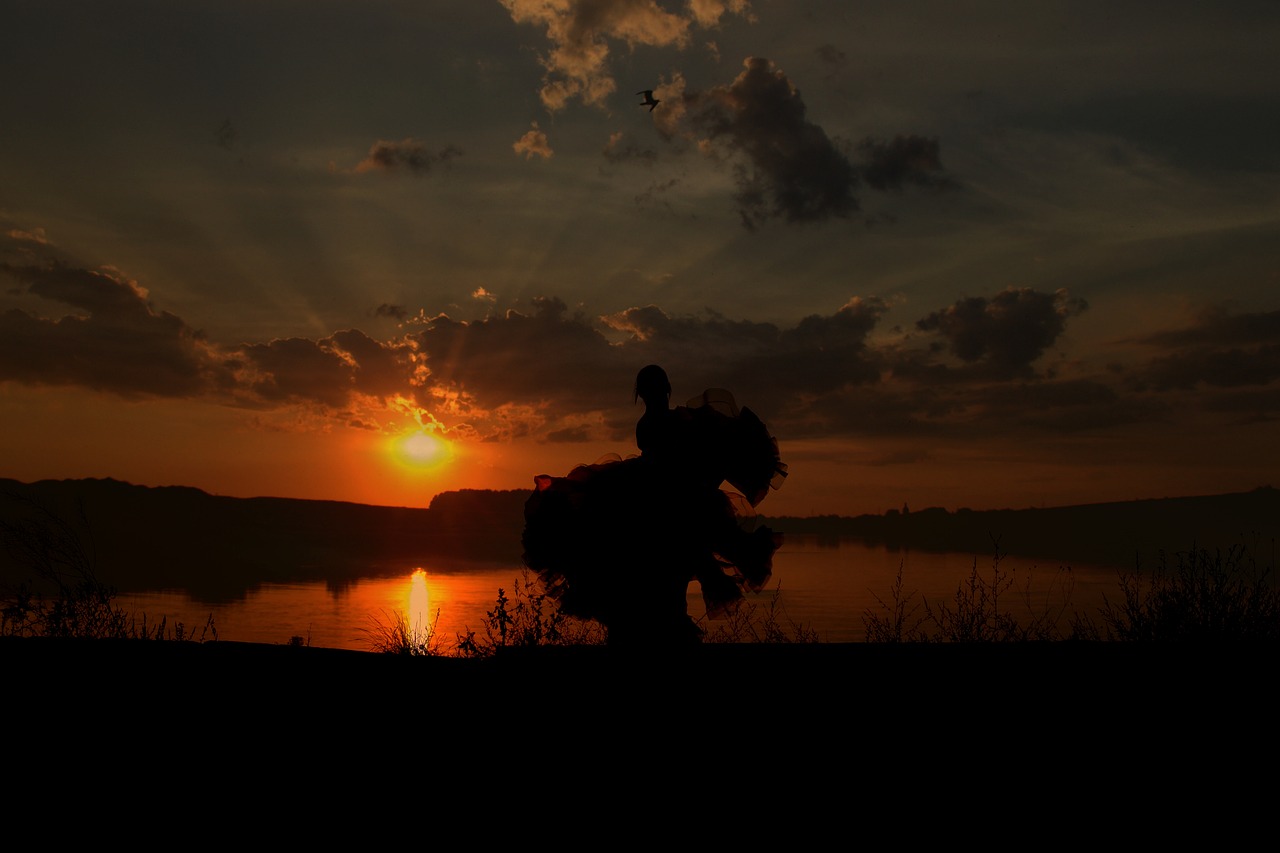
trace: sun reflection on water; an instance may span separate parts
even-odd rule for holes
[[[421,568],[416,568],[410,578],[406,616],[412,639],[415,644],[425,643],[429,638],[431,623],[429,615],[430,609],[430,596],[427,585],[427,578],[426,571]]]

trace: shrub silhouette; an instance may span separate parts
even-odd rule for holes
[[[876,595],[879,611],[869,610],[863,613],[867,641],[882,643],[919,642],[999,642],[1065,640],[1199,642],[1280,640],[1280,592],[1270,580],[1272,569],[1259,569],[1253,551],[1240,543],[1225,550],[1194,549],[1176,554],[1176,565],[1170,568],[1167,554],[1161,550],[1159,565],[1149,572],[1140,567],[1120,575],[1121,601],[1113,602],[1106,597],[1097,617],[1068,611],[1072,586],[1069,568],[1061,570],[1046,599],[1037,608],[1030,599],[1030,580],[1019,593],[1029,615],[1023,622],[1002,604],[1014,590],[1012,576],[1000,568],[1002,557],[997,548],[990,579],[980,576],[976,563],[969,577],[959,584],[951,602],[933,605],[914,591],[905,591],[901,566],[887,601]]]
[[[25,511],[0,522],[0,547],[15,563],[28,569],[33,576],[0,593],[0,636],[93,639],[197,640],[181,621],[170,627],[162,616],[158,623],[148,624],[146,615],[134,616],[115,603],[116,589],[99,581],[93,568],[92,533],[81,507],[78,514],[79,526],[26,498],[10,495],[9,499],[20,502]],[[198,639],[217,636],[211,615]]]
[[[1133,572],[1120,575],[1122,599],[1114,604],[1106,599],[1100,615],[1108,639],[1127,641],[1274,641],[1280,639],[1280,591],[1269,581],[1271,569],[1259,569],[1253,552],[1240,543],[1223,551],[1198,548],[1176,554],[1176,564],[1170,567],[1167,553],[1161,550],[1157,566],[1149,572],[1138,566]]]

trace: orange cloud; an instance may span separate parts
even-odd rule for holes
[[[533,122],[531,129],[512,145],[517,154],[523,154],[527,160],[536,155],[549,160],[554,153],[549,144],[546,134],[539,129],[537,122]]]
[[[694,0],[685,13],[669,12],[652,0],[501,0],[515,23],[541,25],[552,47],[540,60],[545,70],[540,96],[545,107],[552,112],[562,109],[572,100],[579,99],[589,105],[603,106],[606,100],[618,88],[609,69],[610,42],[621,42],[630,48],[638,45],[684,48],[689,44],[691,27],[714,27],[725,13],[745,14],[748,8],[747,0]]]

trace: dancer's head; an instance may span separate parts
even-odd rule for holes
[[[669,399],[671,392],[671,386],[666,372],[659,365],[651,364],[642,368],[637,375],[634,390],[636,400],[643,399],[647,402],[658,399]]]

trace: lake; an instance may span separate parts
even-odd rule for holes
[[[164,618],[170,633],[178,625],[195,638],[213,639],[209,619],[219,640],[283,644],[296,641],[314,646],[368,651],[373,648],[371,634],[400,620],[417,631],[428,630],[451,647],[456,636],[469,630],[483,637],[486,614],[495,608],[500,588],[512,601],[532,578],[517,561],[509,564],[473,563],[460,570],[456,563],[438,570],[428,563],[397,577],[372,577],[337,586],[320,582],[262,585],[238,601],[207,604],[176,590],[121,594],[116,603],[150,626]],[[988,585],[994,579],[994,555],[889,550],[854,540],[834,540],[791,534],[775,556],[773,577],[764,592],[747,597],[760,611],[776,597],[775,615],[784,631],[796,624],[814,633],[821,643],[861,642],[867,639],[863,616],[869,612],[885,615],[901,568],[903,595],[915,593],[915,600],[954,608],[956,591],[976,573]],[[1119,601],[1119,566],[1068,565],[1003,555],[997,569],[1012,582],[1000,598],[1001,609],[1022,616],[1061,613],[1060,629],[1067,630],[1072,612],[1095,616],[1106,599]],[[706,617],[696,582],[690,586],[689,607],[695,618]],[[719,622],[702,622],[713,629]]]

